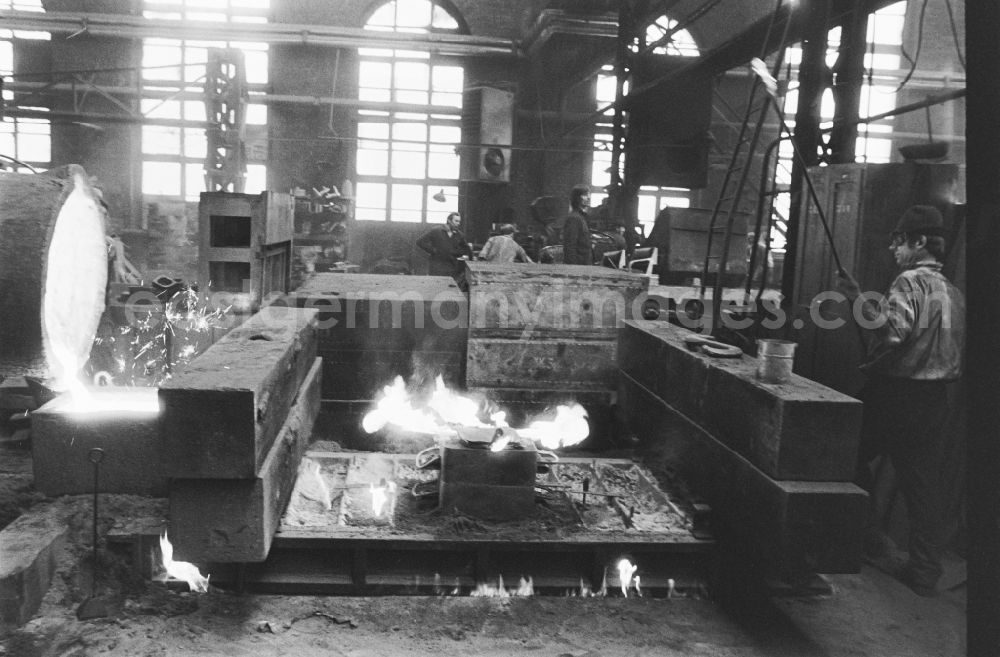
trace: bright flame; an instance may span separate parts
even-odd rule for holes
[[[394,504],[396,487],[395,481],[386,483],[385,479],[382,479],[378,487],[373,482],[370,487],[372,502],[372,509],[374,517],[381,517],[387,503],[389,503],[390,514]]]
[[[549,420],[540,420],[532,421],[527,428],[517,430],[520,435],[539,442],[545,449],[555,449],[581,443],[589,434],[589,427],[586,410],[576,402],[568,405],[559,405],[556,409],[555,419]]]
[[[365,415],[362,421],[362,426],[367,433],[374,433],[389,424],[415,432],[433,434],[446,433],[454,435],[455,431],[442,422],[436,414],[415,406],[401,376],[396,376],[392,384],[383,387],[382,397],[376,402],[376,407]]]
[[[305,456],[300,463],[298,470],[298,474],[293,491],[293,495],[297,494],[305,498],[320,503],[326,511],[332,510],[332,497],[330,491],[322,474],[322,469],[320,463]]]
[[[197,567],[189,562],[179,562],[173,560],[173,547],[167,538],[167,534],[165,531],[160,538],[160,544],[162,556],[162,562],[167,574],[172,577],[187,582],[191,591],[208,593],[209,577],[202,576]]]
[[[528,597],[534,595],[533,582],[533,578],[529,576],[528,579],[520,578],[518,587],[509,590],[505,588],[502,575],[499,575],[497,585],[482,583],[477,584],[476,589],[470,593],[470,597],[498,597],[502,598],[517,597]]]
[[[633,565],[629,559],[621,559],[617,565],[622,593],[626,597],[628,597],[628,590],[632,584],[633,576],[637,569],[637,565]],[[638,577],[636,577],[636,589],[639,593],[638,582]]]

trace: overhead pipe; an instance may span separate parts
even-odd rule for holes
[[[485,55],[523,57],[524,53],[515,40],[447,33],[419,33],[385,32],[343,27],[309,24],[264,23],[260,24],[155,19],[121,14],[97,14],[85,13],[0,11],[0,21],[5,29],[17,30],[81,33],[107,37],[178,39],[216,41],[242,41],[352,48],[375,47],[427,51],[447,55],[481,56]]]

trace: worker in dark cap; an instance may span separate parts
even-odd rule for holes
[[[948,409],[946,385],[962,375],[965,319],[965,303],[961,292],[941,274],[945,246],[942,215],[935,207],[919,205],[905,210],[892,233],[890,249],[900,270],[885,296],[866,293],[862,304],[853,303],[858,322],[869,336],[866,361],[861,367],[867,378],[860,397],[864,403],[858,483],[872,492],[873,482],[870,466],[877,456],[888,456],[895,471],[909,519],[908,560],[892,573],[919,595],[932,596],[942,572],[941,560],[945,539],[944,499],[940,477],[946,453],[944,423]],[[846,272],[840,271],[840,290],[854,303],[861,295],[858,283]]]
[[[592,265],[593,261],[587,213],[590,205],[590,188],[586,185],[577,185],[572,188],[570,195],[571,211],[565,220],[562,230],[562,236],[564,251],[564,264],[571,264]]]

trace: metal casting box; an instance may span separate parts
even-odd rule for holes
[[[538,462],[538,453],[527,440],[521,449],[506,449],[494,452],[487,447],[469,447],[461,445],[447,445],[441,447],[441,472],[439,480],[439,507],[448,511],[454,510],[487,520],[509,520],[527,517],[534,514],[534,487]]]
[[[61,395],[31,413],[33,470],[36,489],[48,496],[91,493],[94,489],[94,465],[89,459],[89,453],[94,447],[105,450],[99,467],[98,492],[166,496],[167,478],[161,463],[160,408],[156,388],[127,387],[90,388],[91,400],[80,408],[74,407],[68,394]]]

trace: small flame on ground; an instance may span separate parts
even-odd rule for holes
[[[498,584],[479,583],[476,587],[470,594],[471,597],[498,597],[502,598],[517,597],[529,597],[534,595],[533,582],[533,578],[529,576],[526,580],[523,576],[519,581],[519,585],[516,588],[506,589],[504,583],[502,575],[498,575]]]
[[[639,577],[634,575],[639,566],[632,564],[630,560],[626,559],[621,559],[617,565],[619,575],[621,591],[625,597],[628,597],[628,590],[632,585],[634,576],[636,591],[641,597],[641,592],[639,588]]]
[[[171,577],[187,582],[191,591],[208,593],[209,577],[202,576],[196,566],[188,562],[173,561],[173,545],[169,542],[166,531],[160,536],[160,544],[162,556],[162,562],[167,574]]]
[[[372,504],[372,509],[374,517],[381,517],[388,502],[390,514],[395,502],[396,482],[387,482],[383,478],[377,487],[373,482],[370,486]]]

